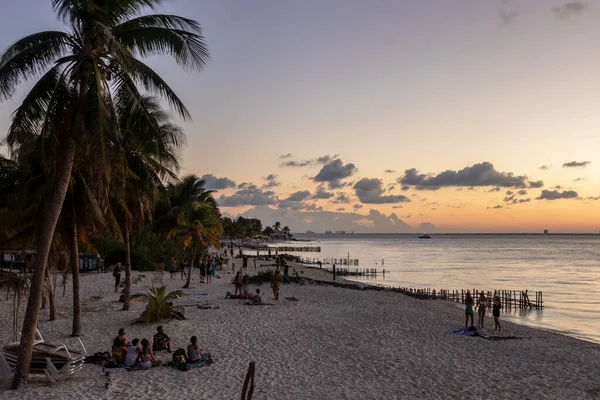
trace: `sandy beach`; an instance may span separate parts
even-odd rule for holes
[[[600,346],[557,334],[504,322],[502,335],[517,336],[522,339],[494,341],[473,337],[450,335],[449,331],[464,328],[464,312],[460,305],[439,300],[419,300],[396,293],[352,290],[311,283],[282,285],[280,301],[275,302],[267,284],[262,285],[266,301],[274,305],[247,306],[236,300],[224,300],[225,291],[233,289],[231,274],[224,273],[210,284],[199,283],[197,271],[191,287],[177,303],[185,305],[186,320],[149,324],[132,324],[144,308],[144,303],[133,303],[130,311],[122,311],[113,290],[113,279],[110,273],[82,273],[83,333],[82,339],[89,353],[108,351],[118,328],[125,327],[129,338],[151,338],[159,324],[163,325],[175,348],[186,348],[192,335],[197,335],[203,348],[208,350],[217,361],[212,365],[184,372],[168,367],[129,372],[112,368],[109,386],[101,367],[87,364],[80,374],[60,385],[49,385],[44,379],[32,380],[26,388],[16,391],[0,390],[0,399],[135,399],[156,398],[239,399],[249,361],[256,361],[255,399],[454,399],[471,398],[572,399],[600,397]],[[70,282],[64,298],[58,287],[58,320],[49,323],[46,310],[42,311],[39,328],[46,340],[73,342],[66,334],[70,332]],[[179,275],[171,280],[168,273],[134,272],[134,294],[162,281],[174,290],[184,285]],[[0,311],[5,321],[10,321],[12,302],[1,296]],[[304,270],[303,276],[330,279],[328,275],[312,270]],[[0,340],[4,345],[10,338],[11,332],[8,324],[0,333]],[[490,316],[485,322],[491,334],[494,322]],[[212,304],[212,309],[198,309],[196,304]],[[170,354],[159,351],[158,358],[169,360]],[[295,297],[299,301],[289,301],[283,297]],[[250,262],[249,273],[255,273]]]

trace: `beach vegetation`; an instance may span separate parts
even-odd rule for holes
[[[146,303],[146,307],[142,314],[142,319],[147,323],[155,322],[166,319],[183,319],[182,313],[173,305],[173,301],[185,295],[182,291],[177,291],[167,292],[167,286],[162,286],[160,287],[152,287],[147,292],[131,295],[132,299],[138,299],[143,301]]]

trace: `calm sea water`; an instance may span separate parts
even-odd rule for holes
[[[378,275],[376,279],[354,279],[365,282],[404,287],[446,289],[514,290],[528,290],[532,298],[535,291],[542,291],[545,306],[543,310],[517,310],[503,316],[514,322],[557,331],[579,338],[600,343],[600,236],[555,235],[433,235],[433,239],[420,239],[413,235],[372,235],[318,236],[297,235],[297,239],[310,239],[313,245],[322,246],[322,253],[294,253],[305,257],[336,258],[356,258],[360,260],[360,268],[381,268],[381,260],[384,259],[385,277]]]

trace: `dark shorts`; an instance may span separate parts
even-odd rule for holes
[[[498,317],[500,316],[500,312],[498,311],[493,311],[493,315],[494,317]]]
[[[120,275],[116,275],[118,276],[115,276],[115,284],[117,287],[120,283],[120,279],[121,277]]]
[[[465,315],[468,316],[469,316],[473,317],[474,315],[473,311],[472,310],[470,311],[465,311]]]

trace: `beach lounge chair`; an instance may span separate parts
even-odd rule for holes
[[[87,352],[82,342],[78,339],[80,349],[70,348],[65,344],[55,344],[46,342],[37,330],[37,335],[34,345],[29,373],[32,375],[43,375],[52,383],[60,382],[78,372],[83,368],[84,358]],[[20,342],[15,342],[7,345],[0,352],[0,379],[6,382],[10,380],[14,371],[16,365],[20,347]]]

